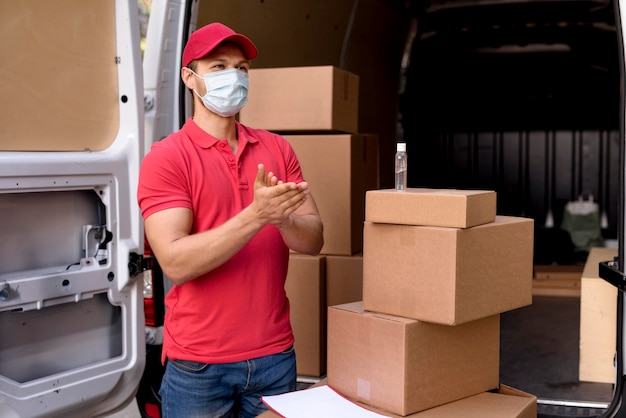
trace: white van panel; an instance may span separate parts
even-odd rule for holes
[[[143,155],[143,98],[137,3],[132,0],[65,0],[58,2],[41,1],[0,3],[0,51],[7,58],[0,63],[0,94],[5,104],[0,112],[0,248],[0,417],[94,417],[115,411],[133,399],[144,366],[145,346],[141,273],[132,277],[129,267],[132,254],[143,254],[143,227],[135,197],[140,159]]]

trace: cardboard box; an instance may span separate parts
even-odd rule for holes
[[[413,188],[409,188],[405,191],[399,192],[394,189],[372,190],[366,193],[366,211],[365,220],[369,222],[381,223],[466,228],[495,221],[496,213],[496,192],[490,191]]]
[[[364,222],[364,263],[363,304],[365,309],[430,322],[451,325],[457,325],[532,304],[533,246],[533,220],[527,218],[498,216],[494,222],[465,229],[424,226],[400,225]]]
[[[333,66],[306,66],[295,67],[250,69],[249,74],[249,83],[248,102],[239,115],[240,122],[251,127],[272,131],[295,132],[293,131],[358,133],[359,77],[354,74]]]
[[[482,393],[437,407],[406,416],[406,418],[449,418],[453,417],[474,418],[537,418],[537,398],[533,395],[502,384],[498,390]],[[377,413],[397,418],[401,416],[385,412],[359,403],[362,406]],[[271,410],[259,415],[260,418],[277,418],[280,416]]]
[[[291,253],[289,259],[289,264],[287,278],[285,286],[290,303],[290,313],[292,328],[294,332],[297,368],[297,374],[305,376],[320,376],[326,373],[326,299],[325,276],[325,258],[321,256],[313,256]]]
[[[615,384],[616,374],[614,359],[616,348],[616,340],[617,302],[618,292],[617,288],[599,277],[599,262],[610,261],[619,254],[616,248],[591,248],[582,274],[581,285],[580,316],[580,343],[579,376],[580,381],[607,383]]]
[[[414,418],[448,418],[452,417],[475,418],[537,418],[537,397],[522,391],[502,384],[499,389],[495,391],[486,392],[466,398],[418,413],[409,417]]]
[[[496,315],[454,327],[435,324],[384,314],[364,311],[361,301],[330,307],[328,311],[328,354],[327,377],[329,385],[349,398],[392,413],[406,415],[454,401],[496,388],[499,384],[500,316]]]
[[[302,254],[290,253],[289,267],[286,285],[286,291],[290,301],[292,326],[295,337],[295,347],[297,354],[297,372],[299,376],[320,377],[326,373],[326,363],[327,307],[333,304],[342,304],[362,300],[362,267],[363,263],[362,254],[351,256],[310,256]]]
[[[580,297],[581,289],[581,279],[583,268],[581,265],[534,265],[533,288],[533,295],[540,296],[553,296]]]
[[[363,258],[362,253],[351,256],[326,255],[326,301],[328,306],[343,304],[362,300],[363,288]]]
[[[320,254],[351,255],[362,251],[363,243],[363,223],[365,215],[365,194],[367,190],[376,186],[377,176],[372,176],[373,172],[377,173],[378,163],[378,137],[374,135],[290,135],[285,137],[295,150],[302,168],[304,177],[309,184],[324,224],[324,245]]]

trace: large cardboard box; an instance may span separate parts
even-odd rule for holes
[[[491,191],[417,188],[409,188],[405,191],[398,191],[394,189],[372,190],[366,193],[366,211],[365,220],[369,222],[397,224],[466,228],[495,221],[496,214],[496,193]]]
[[[288,273],[285,287],[290,303],[290,316],[295,339],[295,344],[297,368],[297,374],[303,376],[313,376],[318,377],[326,373],[326,314],[325,260],[324,256],[313,256],[291,253],[289,259]]]
[[[599,262],[614,260],[618,253],[616,248],[591,248],[582,274],[581,285],[580,316],[580,343],[579,376],[580,381],[607,383],[615,384],[616,378],[616,372],[614,364],[614,358],[616,350],[617,302],[618,292],[617,288],[599,277]]]
[[[248,102],[239,115],[240,122],[251,127],[273,131],[293,131],[358,133],[359,77],[354,74],[333,66],[306,66],[295,67],[250,69],[249,74],[249,83]]]
[[[378,173],[378,137],[372,134],[352,135],[289,135],[285,137],[292,146],[298,157],[306,180],[309,184],[324,224],[324,245],[320,254],[352,255],[362,251],[363,241],[363,223],[365,215],[365,194],[368,189],[376,187],[378,177],[371,173]]]
[[[410,416],[412,418],[449,418],[453,417],[474,418],[537,418],[537,398],[536,396],[502,384],[499,389],[495,391],[485,392],[415,414]]]
[[[363,258],[362,253],[351,256],[326,255],[326,277],[327,305],[330,306],[354,302],[362,300],[363,278]]]
[[[418,321],[407,318],[364,311],[361,301],[348,304],[333,306],[328,309],[328,353],[327,376],[329,385],[349,398],[395,414],[406,415],[496,388],[499,384],[499,358],[500,316],[496,315],[454,327]]]
[[[364,222],[364,263],[363,304],[365,309],[430,322],[451,325],[457,325],[532,304],[533,246],[533,219],[517,217],[498,216],[494,222],[465,229],[424,226],[399,225]]]
[[[499,389],[479,394],[413,414],[407,415],[406,418],[454,418],[458,417],[467,418],[537,418],[537,397],[533,395],[506,385],[500,385]],[[386,416],[397,418],[402,416],[393,414],[356,402],[365,408]],[[262,418],[278,418],[278,414],[272,411],[268,411],[258,416]],[[326,384],[326,379],[320,383]]]

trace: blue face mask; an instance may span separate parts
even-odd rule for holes
[[[243,108],[247,101],[248,83],[248,76],[246,73],[234,68],[208,73],[202,76],[197,74],[191,70],[194,75],[203,79],[206,87],[206,92],[204,96],[200,96],[195,89],[194,92],[202,101],[206,108],[222,117],[229,117],[235,115]]]

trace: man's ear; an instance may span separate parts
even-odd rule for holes
[[[196,83],[195,79],[197,79],[197,78],[190,69],[186,67],[182,67],[181,70],[181,78],[183,82],[188,89],[192,90],[196,89]]]

